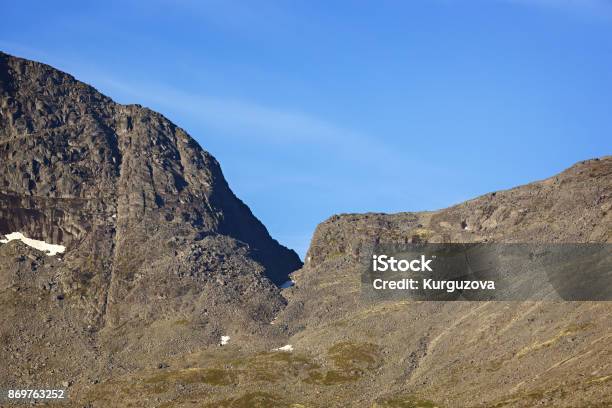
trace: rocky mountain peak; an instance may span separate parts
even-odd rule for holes
[[[234,195],[223,176],[219,163],[183,130],[161,115],[138,105],[120,105],[69,75],[43,64],[14,57],[1,53],[0,61],[0,233],[23,232],[35,237],[69,245],[81,241],[89,234],[102,228],[109,229],[113,241],[120,247],[134,234],[146,231],[146,236],[156,233],[175,238],[183,237],[198,240],[209,234],[222,234],[247,244],[253,258],[264,266],[267,276],[277,283],[285,281],[289,273],[301,265],[297,255],[272,239],[263,225],[253,215],[247,206]]]

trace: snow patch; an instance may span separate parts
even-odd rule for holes
[[[281,290],[282,289],[285,289],[293,286],[295,283],[293,280],[289,280],[280,285]]]
[[[25,244],[31,247],[46,253],[49,256],[53,256],[59,253],[64,253],[67,247],[60,245],[56,245],[47,243],[44,241],[36,240],[25,237],[22,233],[18,232],[13,232],[5,235],[6,239],[0,240],[0,243],[4,244],[9,242],[13,240],[19,240]]]
[[[273,349],[273,351],[291,352],[293,351],[293,346],[289,344],[278,348]]]
[[[220,344],[223,345],[225,345],[229,343],[230,337],[231,336],[221,336],[221,340]]]

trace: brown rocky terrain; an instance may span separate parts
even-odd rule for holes
[[[69,76],[44,65],[0,54],[0,235],[20,231],[30,237],[66,246],[66,254],[50,257],[19,242],[0,243],[0,362],[0,388],[38,386],[61,387],[68,381],[69,406],[82,407],[488,407],[612,407],[612,302],[461,302],[371,301],[361,297],[361,257],[374,243],[444,242],[612,242],[612,156],[583,162],[551,178],[514,189],[492,193],[443,210],[417,213],[337,215],[317,226],[304,267],[291,275],[297,285],[281,291],[275,285],[301,265],[295,254],[276,243],[227,186],[217,162],[180,129],[160,115],[140,107],[119,105]],[[228,345],[218,346],[223,335],[231,336]],[[293,350],[272,350],[290,344]]]
[[[159,114],[136,105],[120,106],[90,87],[46,65],[0,54],[0,235],[20,231],[28,237],[68,247],[64,257],[48,257],[15,241],[0,246],[0,306],[2,310],[0,360],[9,362],[10,370],[0,369],[0,383],[7,386],[61,382],[79,378],[95,380],[97,376],[148,365],[195,348],[218,344],[224,334],[236,339],[271,330],[268,322],[286,303],[275,284],[285,282],[289,273],[302,265],[297,255],[274,241],[263,226],[231,191],[216,160],[186,133]]]
[[[358,255],[374,243],[437,242],[547,242],[551,243],[612,242],[612,156],[580,163],[551,178],[505,191],[494,192],[449,208],[433,212],[386,214],[350,214],[334,216],[319,225],[313,237],[304,268],[292,275],[297,285],[284,293],[290,302],[277,319],[289,327],[296,350],[307,349],[323,354],[338,344],[349,342],[354,345],[374,344],[381,351],[380,362],[384,369],[364,373],[360,380],[344,388],[346,398],[359,394],[371,396],[369,400],[429,400],[431,404],[399,404],[389,406],[490,407],[612,407],[612,302],[366,302],[360,294],[362,266]]]

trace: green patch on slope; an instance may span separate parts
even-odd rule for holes
[[[311,384],[328,385],[336,385],[344,383],[356,381],[362,377],[368,372],[381,366],[382,362],[380,347],[374,344],[366,343],[341,342],[334,345],[328,351],[328,357],[333,363],[336,368],[324,371],[318,370],[311,372],[309,377],[304,382]]]

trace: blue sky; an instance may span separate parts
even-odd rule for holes
[[[220,160],[229,183],[278,240],[304,255],[316,225],[333,214],[348,212],[395,212],[442,208],[485,193],[548,177],[583,159],[612,154],[612,2],[608,0],[424,0],[402,1],[262,1],[131,0],[116,2],[5,2],[0,30],[0,50],[47,63],[73,74],[121,103],[139,103],[161,112],[187,131]]]

